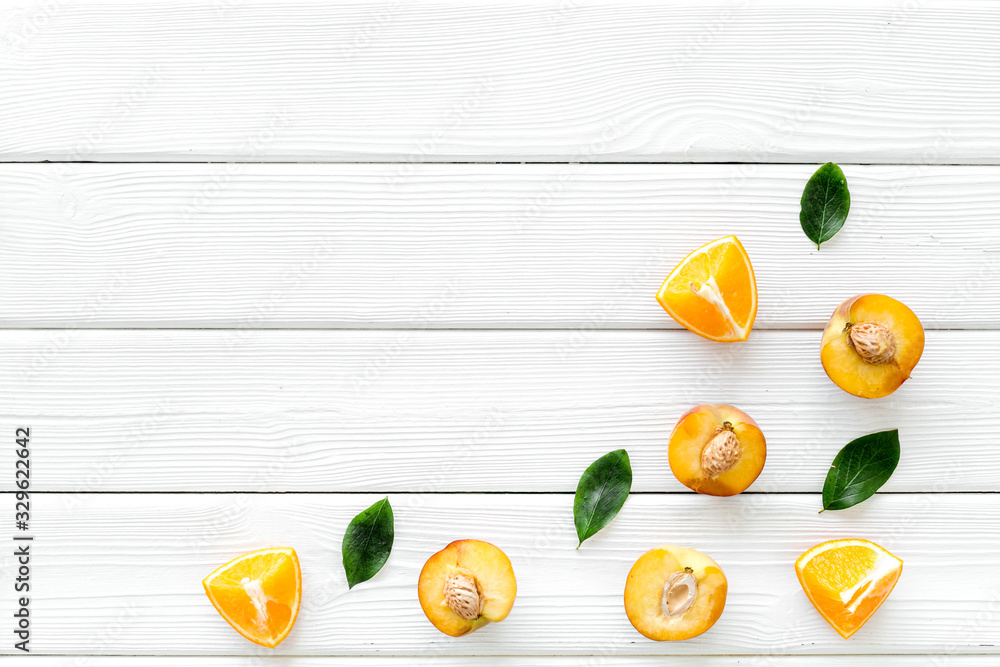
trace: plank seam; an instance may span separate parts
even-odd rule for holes
[[[557,495],[574,496],[576,491],[500,491],[496,490],[478,491],[405,491],[383,490],[347,491],[313,491],[305,490],[283,491],[242,491],[238,490],[220,491],[147,491],[131,490],[109,491],[75,491],[71,490],[55,491],[50,490],[46,491],[32,489],[31,494],[42,495],[199,495],[205,496],[218,495],[301,495],[338,496],[365,495],[384,495],[415,496],[434,495],[439,496],[456,495],[547,496]],[[980,490],[962,491],[879,491],[877,495],[931,495],[935,496],[956,495],[1000,495],[1000,491]],[[823,492],[789,491],[760,491],[746,490],[739,495],[776,496],[820,496]],[[642,496],[692,496],[692,491],[631,491],[629,495]],[[0,494],[16,494],[18,490],[2,490]]]

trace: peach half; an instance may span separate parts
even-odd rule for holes
[[[764,436],[755,421],[743,411],[727,404],[702,404],[690,409],[679,419],[670,436],[668,453],[671,470],[681,483],[699,493],[715,496],[731,496],[741,493],[755,481],[764,466],[766,455],[766,444]]]
[[[648,638],[657,641],[672,641],[689,639],[698,636],[712,627],[722,614],[726,601],[728,586],[725,575],[713,559],[694,549],[665,545],[649,550],[639,558],[629,572],[624,593],[625,612],[637,631]]]
[[[891,394],[907,380],[922,355],[924,344],[924,330],[918,318],[907,306],[887,296],[875,294],[867,294],[850,298],[837,307],[823,333],[821,345],[821,359],[825,372],[835,384],[848,393],[865,398],[879,398]]]
[[[419,576],[418,589],[419,602],[426,616],[437,629],[450,636],[457,637],[467,634],[491,622],[500,622],[506,618],[514,604],[517,588],[511,562],[502,550],[490,543],[472,539],[466,539],[453,542],[427,560]]]

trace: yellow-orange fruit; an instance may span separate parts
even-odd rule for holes
[[[875,294],[865,294],[846,300],[835,310],[823,334],[821,345],[821,361],[826,372],[834,383],[848,393],[865,398],[880,398],[892,393],[907,380],[920,358],[924,347],[924,330],[918,318],[907,306],[887,296]]]
[[[715,561],[701,552],[688,548],[665,545],[649,550],[639,558],[629,572],[624,593],[624,602],[627,616],[635,629],[647,638],[657,641],[670,641],[690,639],[703,633],[713,626],[722,614],[726,600],[728,587],[726,577]]]
[[[796,573],[804,591],[822,617],[846,640],[863,626],[883,603],[892,591],[901,574],[903,561],[875,543],[862,539],[839,539],[825,542],[810,549],[799,558],[795,565]]]
[[[454,637],[462,636],[492,622],[499,622],[505,619],[514,604],[517,588],[511,562],[501,549],[487,542],[471,539],[466,539],[453,542],[427,560],[420,574],[418,585],[419,601],[426,616],[439,631]]]
[[[295,624],[302,596],[302,581],[300,565],[296,552],[291,548],[270,548],[252,552],[231,560],[214,571],[203,580],[204,590],[213,605],[226,622],[245,638],[263,647],[274,648],[286,638]]]
[[[748,255],[738,239],[731,235],[711,242],[692,252],[675,267],[665,280],[655,298],[668,314],[688,330],[710,340],[722,342],[746,341],[754,324],[757,308],[757,293],[754,273]]]
[[[671,470],[681,483],[699,493],[716,496],[731,496],[742,492],[754,482],[762,470],[766,457],[766,444],[764,436],[755,421],[747,414],[731,405],[719,404],[703,404],[690,409],[679,419],[670,436],[668,455]]]

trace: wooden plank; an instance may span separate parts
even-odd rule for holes
[[[32,498],[34,652],[45,654],[259,655],[260,651],[227,627],[204,597],[199,580],[223,561],[251,549],[271,545],[294,545],[302,561],[305,595],[298,623],[289,639],[271,655],[419,655],[423,657],[479,655],[732,655],[973,653],[997,656],[996,638],[1000,629],[1000,583],[995,576],[1000,495],[884,495],[845,512],[816,514],[814,495],[744,496],[728,499],[655,495],[631,497],[616,521],[576,552],[570,495],[483,495],[393,496],[397,537],[390,561],[375,579],[348,592],[341,566],[340,542],[350,516],[377,499],[372,495],[88,495],[37,494]],[[692,641],[661,644],[645,640],[630,628],[620,597],[629,567],[643,551],[666,541],[694,546],[713,556],[728,575],[730,590],[725,614],[710,632]],[[459,641],[440,635],[423,617],[414,594],[417,576],[425,558],[451,540],[471,536],[492,541],[506,550],[518,576],[519,597],[509,619]],[[819,541],[842,536],[867,536],[905,560],[903,575],[888,602],[850,642],[842,641],[812,608],[799,587],[792,566],[797,555]],[[4,567],[0,596],[9,610],[11,567]]]
[[[818,332],[758,332],[748,343],[730,346],[705,341],[686,332],[593,332],[580,336],[571,331],[480,332],[448,331],[74,331],[8,331],[0,333],[0,431],[7,433],[22,425],[32,428],[34,489],[67,491],[573,491],[583,469],[598,456],[623,446],[631,453],[637,491],[686,491],[669,472],[666,443],[677,417],[696,403],[721,402],[739,405],[757,420],[768,439],[768,464],[751,490],[818,492],[834,455],[848,440],[878,430],[900,428],[903,459],[885,491],[999,491],[1000,450],[994,445],[994,408],[1000,401],[995,365],[1000,332],[929,332],[925,352],[912,380],[887,399],[869,401],[846,394],[826,379],[818,358]],[[12,467],[13,448],[0,448],[0,466]],[[13,478],[4,476],[1,489],[13,490]]]
[[[294,665],[298,667],[580,667],[582,657],[526,656],[503,656],[450,658],[437,656],[430,658],[408,657],[296,657]],[[167,667],[263,667],[288,665],[288,657],[256,655],[251,657],[220,657],[214,656],[180,657],[104,656],[34,657],[29,664],[34,667]],[[764,656],[671,656],[671,667],[731,667],[735,665],[755,667],[853,667],[858,664],[858,656],[803,656],[786,657],[768,655]],[[877,660],[879,665],[887,667],[925,667],[939,663],[955,667],[994,667],[997,659],[993,656],[946,655],[904,656],[896,655],[881,655]],[[600,654],[586,657],[584,664],[598,664],[610,667],[663,667],[663,657],[641,656],[619,657]]]
[[[9,327],[434,328],[678,328],[653,299],[663,279],[685,254],[715,237],[737,233],[754,262],[761,298],[756,328],[822,328],[838,303],[855,293],[888,293],[910,305],[928,328],[1000,328],[1000,230],[995,219],[1000,203],[1000,167],[848,167],[853,203],[851,218],[840,234],[818,252],[798,228],[799,197],[815,165],[422,165],[396,183],[398,165],[282,165],[5,165],[0,169],[0,325]]]
[[[214,0],[168,4],[153,2],[60,2],[9,0],[3,4],[3,57],[0,61],[0,160],[306,160],[431,162],[461,160],[846,162],[996,163],[1000,143],[1000,6],[977,0],[848,0],[836,3],[765,1],[525,0],[469,6],[453,0],[363,0],[339,3]]]

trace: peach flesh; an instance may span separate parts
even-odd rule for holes
[[[511,562],[501,549],[487,542],[471,539],[454,541],[429,558],[421,571],[418,584],[419,602],[426,616],[437,629],[450,636],[457,637],[470,633],[491,622],[499,622],[505,619],[514,604],[517,588]]]
[[[678,421],[671,434],[669,444],[669,462],[673,473],[682,484],[699,493],[717,496],[731,496],[742,492],[752,484],[762,471],[766,457],[766,441],[756,422],[744,412],[730,405],[722,404],[702,404],[687,411]]]
[[[632,567],[627,578],[624,595],[626,613],[634,628],[647,638],[657,641],[673,641],[689,639],[698,636],[712,627],[723,613],[728,589],[726,577],[715,561],[701,552],[688,548],[665,545],[651,550],[641,556]]]
[[[907,380],[922,355],[925,337],[922,325],[914,313],[902,303],[885,295],[867,294],[850,298],[838,306],[823,333],[821,344],[821,359],[825,372],[835,384],[848,393],[864,398],[881,398],[894,392]]]

